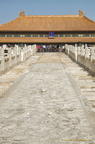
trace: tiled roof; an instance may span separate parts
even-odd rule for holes
[[[89,19],[83,15],[56,15],[40,16],[34,16],[20,15],[19,17],[14,20],[9,22],[5,24],[0,25],[0,31],[95,31],[95,22]]]
[[[41,37],[37,38],[31,37],[10,37],[12,38],[8,37],[4,37],[0,38],[0,43],[68,43],[72,42],[70,43],[83,42],[87,42],[85,43],[89,42],[87,43],[92,42],[94,42],[95,44],[95,37],[62,37],[58,38],[60,37],[55,37],[54,39],[50,39],[46,37]]]

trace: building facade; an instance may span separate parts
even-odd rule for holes
[[[25,13],[23,10],[16,19],[7,23],[0,25],[0,45],[5,44],[47,44],[79,44],[83,43],[84,44],[95,45],[95,22],[89,19],[85,16],[83,11],[79,11],[79,15],[52,15],[44,16],[46,15],[40,16],[34,16],[30,15],[30,16],[25,15]]]

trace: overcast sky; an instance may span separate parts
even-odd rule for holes
[[[0,0],[0,24],[6,23],[12,20],[13,20],[19,16],[20,11],[24,10],[26,15],[76,15],[78,14],[78,10],[83,10],[85,12],[85,16],[95,21],[95,0]]]

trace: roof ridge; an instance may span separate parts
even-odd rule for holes
[[[19,18],[18,16],[16,19],[15,17],[15,19],[5,23],[0,25],[1,26],[7,25],[13,22]]]
[[[29,17],[81,17],[78,15],[24,15],[23,18],[24,16]]]
[[[85,16],[84,16],[86,19],[94,23],[95,23],[95,21],[92,20]]]

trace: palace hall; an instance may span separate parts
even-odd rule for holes
[[[0,25],[0,45],[5,44],[15,45],[16,44],[20,45],[27,44],[63,44],[61,45],[68,44],[82,44],[80,43],[91,45],[95,45],[95,22],[85,16],[83,11],[79,10],[79,14],[77,15],[25,15],[25,13],[24,11],[20,12],[19,16],[15,19],[7,23]]]

